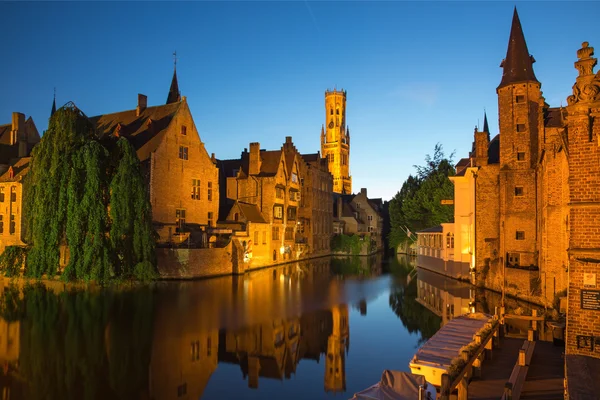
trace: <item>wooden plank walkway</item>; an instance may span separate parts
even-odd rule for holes
[[[564,347],[560,347],[554,346],[552,342],[538,341],[534,352],[523,389],[521,399],[525,400],[527,399],[532,400],[536,399],[545,400],[564,399],[564,359],[562,355],[564,351]]]
[[[505,338],[501,340],[501,349],[495,348],[493,351],[493,356],[491,360],[485,360],[482,365],[482,373],[481,378],[477,378],[472,380],[468,387],[469,394],[468,398],[476,400],[497,400],[501,398],[504,392],[504,387],[510,376],[514,366],[518,358],[519,350],[523,343],[523,339],[509,338]]]

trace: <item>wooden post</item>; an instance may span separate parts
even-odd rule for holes
[[[518,365],[521,366],[525,366],[526,364],[526,354],[524,349],[520,349],[519,351],[518,360]]]
[[[512,400],[512,383],[510,382],[506,382],[505,384],[504,391],[505,399],[508,400]]]
[[[537,331],[537,320],[532,320],[532,329],[535,331]],[[533,310],[532,313],[532,315],[534,318],[537,317],[537,310]]]
[[[458,385],[458,399],[456,400],[468,400],[468,381],[466,375],[460,380],[460,381]]]
[[[461,357],[464,362],[465,360],[464,377],[466,379],[470,378],[472,370],[471,365],[468,364],[470,356],[468,351],[464,349],[461,353]],[[460,393],[459,396],[460,398]]]
[[[528,332],[528,341],[533,342],[534,340],[534,333],[533,329],[529,329]]]
[[[449,400],[450,398],[450,389],[449,387],[451,383],[448,374],[442,374],[441,380],[440,393],[440,399],[443,400]]]

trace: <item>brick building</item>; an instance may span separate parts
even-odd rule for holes
[[[159,243],[176,243],[185,242],[190,245],[205,247],[208,241],[207,236],[204,232],[215,226],[219,209],[219,192],[218,171],[215,158],[210,156],[200,138],[188,106],[186,98],[180,95],[175,71],[166,104],[148,107],[146,96],[139,93],[137,107],[126,111],[90,117],[100,134],[126,137],[135,148],[148,184],[154,224],[160,236]]]
[[[534,58],[529,54],[518,15],[515,8],[506,58],[502,61],[503,76],[497,89],[500,133],[491,142],[487,123],[482,131],[475,130],[473,148],[468,158],[459,161],[455,183],[455,202],[469,204],[459,213],[475,215],[473,236],[466,235],[472,222],[457,218],[455,222],[455,236],[468,241],[468,248],[475,242],[473,267],[481,283],[496,289],[508,286],[516,287],[518,295],[539,295],[550,301],[568,287],[567,334],[566,343],[567,365],[574,360],[571,370],[582,369],[574,366],[582,359],[600,358],[600,259],[600,139],[600,73],[594,74],[593,69],[597,62],[592,49],[585,41],[577,52],[575,67],[578,73],[566,107],[551,107],[546,103],[533,70]]]
[[[25,120],[25,114],[14,112],[12,116],[12,123],[0,125],[0,255],[4,250],[6,246],[17,245],[23,245],[22,218],[23,179],[29,168],[29,156],[34,145],[40,141],[40,136],[31,117]]]
[[[368,198],[366,188],[361,188],[360,192],[356,194],[336,196],[333,206],[334,208],[334,229],[335,233],[369,235],[375,241],[377,250],[383,248],[383,239],[382,235],[383,227],[383,203],[381,198],[371,199]]]

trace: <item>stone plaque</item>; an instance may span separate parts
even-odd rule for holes
[[[590,290],[581,290],[581,309],[600,311],[600,291]]]
[[[583,287],[586,288],[596,288],[596,274],[594,273],[584,273],[583,276]]]

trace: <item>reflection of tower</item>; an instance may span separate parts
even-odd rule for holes
[[[347,305],[341,305],[339,306],[334,306],[332,310],[332,332],[327,341],[327,351],[325,369],[325,391],[345,391],[346,387],[345,382],[345,351],[347,347],[349,338],[348,311]]]
[[[321,153],[323,158],[327,158],[329,172],[333,175],[334,181],[333,191],[337,193],[351,194],[352,188],[351,179],[349,171],[350,134],[349,129],[346,125],[346,92],[334,90],[325,92],[326,126],[322,127],[321,136]]]

